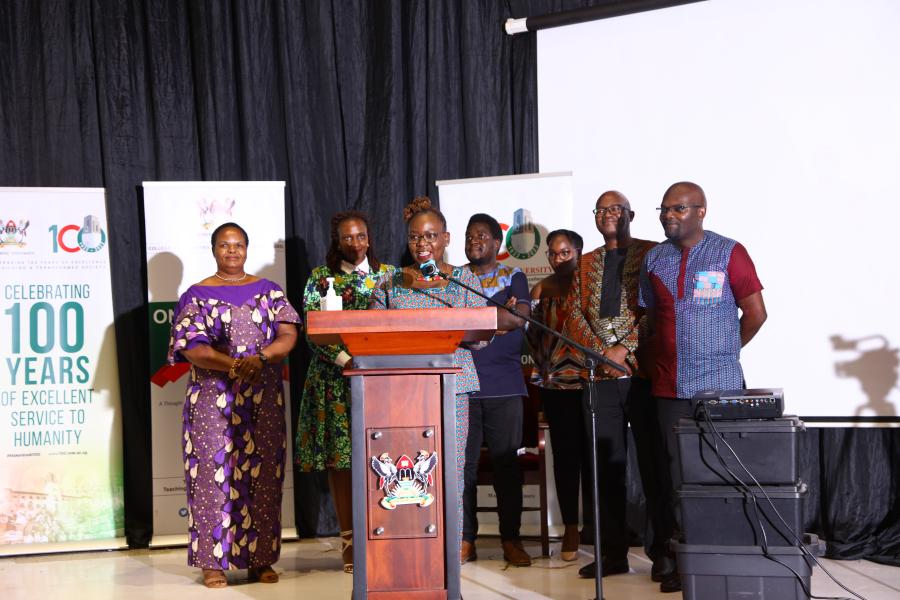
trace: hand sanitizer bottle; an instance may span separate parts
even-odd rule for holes
[[[342,310],[342,297],[337,295],[334,288],[334,277],[327,277],[328,285],[329,286],[324,297],[320,297],[320,310],[327,311]]]

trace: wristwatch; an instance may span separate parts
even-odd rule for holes
[[[268,364],[269,358],[264,352],[260,351],[257,356],[258,356],[261,362],[263,367],[267,366]]]

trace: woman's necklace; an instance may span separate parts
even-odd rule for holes
[[[242,281],[247,277],[247,273],[245,271],[240,277],[232,278],[228,278],[220,275],[218,271],[213,275],[219,279],[226,282],[238,282]]]

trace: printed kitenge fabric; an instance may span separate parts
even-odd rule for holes
[[[422,288],[406,288],[402,286],[403,277],[402,270],[396,270],[392,276],[385,279],[383,284],[374,290],[370,307],[374,309],[390,309],[482,307],[488,305],[486,300],[451,281],[446,287]],[[471,353],[468,349],[457,348],[454,355],[455,364],[463,370],[456,377],[457,394],[461,394],[479,390],[479,383]],[[481,287],[479,281],[468,268],[454,267],[450,276],[477,290]]]
[[[482,286],[483,293],[489,297],[492,297],[504,289],[511,287],[514,274],[523,272],[517,267],[511,267],[498,262],[495,269],[487,273],[476,275]]]
[[[744,387],[744,378],[739,360],[741,344],[737,301],[763,289],[751,259],[740,243],[707,230],[702,240],[690,249],[681,250],[668,240],[648,251],[640,281],[640,305],[652,309],[655,317],[652,345],[654,358],[651,374],[653,396],[672,398],[690,398],[699,391],[710,389],[738,389]]]
[[[347,350],[343,345],[322,346],[311,343],[307,337],[313,356],[308,368],[301,401],[295,445],[295,462],[302,471],[321,471],[327,469],[349,469],[351,450],[350,407],[350,391],[348,381],[342,374],[343,367],[335,363],[338,355]],[[363,310],[368,308],[372,292],[381,280],[391,276],[395,270],[392,266],[382,264],[378,270],[370,270],[366,276],[356,273],[333,272],[328,266],[319,266],[312,271],[304,291],[304,313],[320,310],[320,300],[328,288],[327,277],[334,277],[335,293],[342,297],[343,310]]]
[[[517,395],[525,396],[528,394],[521,368],[521,359],[524,336],[523,328],[517,328],[496,336],[488,345],[472,352],[479,379],[480,390],[472,395],[479,398],[507,397]],[[518,305],[529,305],[529,291],[526,275],[517,267],[511,267],[498,263],[492,271],[476,276],[481,282],[484,294],[503,306],[511,297],[515,297]]]
[[[648,251],[657,243],[634,238],[625,251],[621,283],[621,299],[618,317],[601,317],[600,312],[606,254],[608,248],[604,246],[582,256],[579,266],[574,275],[569,300],[573,307],[565,328],[565,334],[583,346],[601,351],[618,344],[625,346],[629,352],[626,361],[634,373],[639,372],[638,345],[646,335],[646,319],[638,320],[638,286],[641,267]],[[610,377],[622,376],[617,374]]]
[[[536,327],[528,326],[525,331],[535,365],[530,382],[540,387],[551,389],[582,389],[581,374],[584,362],[583,354],[552,335]],[[570,315],[571,305],[566,297],[544,297],[538,300],[532,300],[532,318],[542,323],[557,332],[563,332]]]
[[[486,300],[451,281],[446,287],[424,288],[406,288],[402,286],[403,276],[402,270],[398,270],[374,291],[370,309],[394,309],[483,307],[487,304]],[[456,375],[456,451],[459,515],[458,532],[462,534],[463,502],[463,490],[466,442],[469,427],[468,416],[468,393],[478,391],[479,383],[471,353],[468,349],[458,348],[454,354],[454,363],[463,370]],[[480,286],[479,281],[469,269],[455,266],[451,272],[452,277],[477,290]]]
[[[240,569],[271,565],[279,559],[281,540],[281,504],[286,448],[285,408],[281,365],[267,365],[259,385],[240,384],[221,371],[192,367],[187,387],[183,415],[182,442],[189,517],[188,565],[207,569]],[[299,323],[300,318],[278,285],[267,279],[240,286],[192,286],[182,295],[176,308],[168,359],[171,364],[186,361],[181,352],[204,343],[235,358],[256,354],[276,338],[278,323]]]

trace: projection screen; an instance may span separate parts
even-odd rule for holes
[[[900,293],[896,229],[900,223],[900,34],[900,3],[889,0],[861,0],[851,3],[832,0],[713,0],[542,31],[537,34],[540,171],[574,171],[574,214],[589,249],[603,243],[589,212],[600,192],[616,188],[628,196],[636,213],[632,234],[645,239],[663,240],[656,210],[669,183],[691,180],[704,187],[709,204],[705,228],[743,242],[757,266],[770,318],[742,355],[748,387],[784,387],[787,412],[821,421],[898,422],[900,321],[895,309]]]

